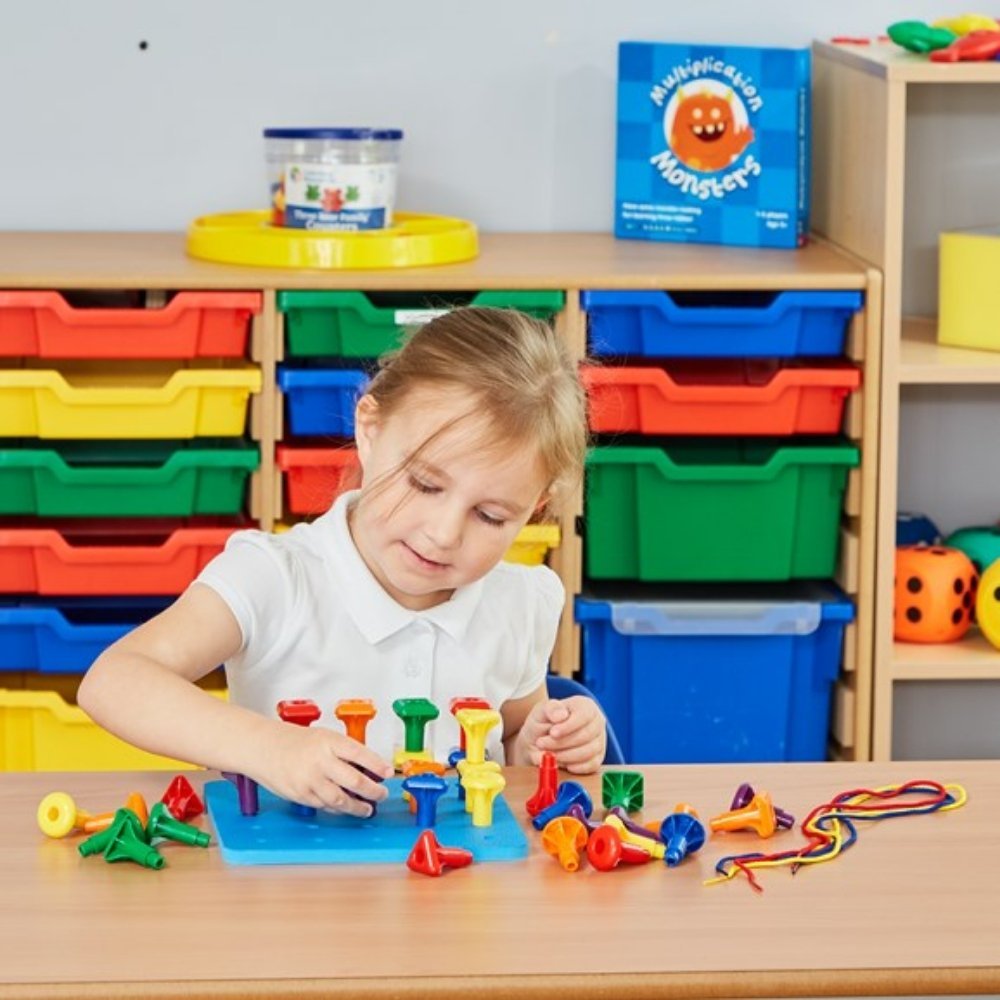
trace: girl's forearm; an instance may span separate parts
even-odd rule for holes
[[[209,767],[256,776],[268,732],[274,724],[256,713],[221,700],[141,653],[111,650],[98,659],[83,678],[78,693],[78,703],[95,721],[124,740],[150,752]]]

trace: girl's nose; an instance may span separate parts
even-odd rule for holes
[[[443,551],[453,550],[461,544],[464,521],[464,511],[453,510],[447,507],[441,507],[428,522],[425,527],[425,534],[437,548]]]

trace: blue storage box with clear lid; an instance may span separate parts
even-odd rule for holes
[[[634,763],[812,761],[825,760],[833,689],[840,667],[845,627],[855,618],[854,605],[834,584],[807,583],[742,586],[645,586],[609,587],[575,598],[575,618],[582,630],[584,681],[598,699],[619,737],[626,759]]]

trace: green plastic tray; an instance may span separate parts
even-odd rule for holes
[[[330,356],[374,358],[397,347],[406,328],[421,324],[454,306],[467,305],[514,308],[546,321],[564,307],[564,293],[557,291],[488,290],[477,293],[447,291],[419,293],[407,292],[388,292],[371,295],[358,291],[296,291],[280,292],[277,297],[278,307],[286,316],[286,352],[289,357]]]
[[[657,581],[756,581],[830,577],[834,573],[843,495],[848,469],[859,464],[858,449],[841,441],[801,446],[763,442],[700,443],[684,441],[658,445],[596,447],[588,457],[585,514],[586,573],[593,578]]]
[[[51,448],[0,441],[0,515],[33,515],[49,517],[99,517],[188,516],[206,514],[234,514],[242,512],[247,479],[260,463],[258,446],[200,439],[182,442],[82,441],[53,442]]]

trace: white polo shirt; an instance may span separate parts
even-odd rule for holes
[[[332,711],[340,699],[371,698],[378,712],[368,725],[366,743],[388,760],[403,743],[403,724],[390,707],[396,698],[426,697],[439,707],[440,717],[426,727],[426,745],[441,762],[458,742],[459,730],[447,706],[455,696],[485,697],[494,707],[529,694],[543,683],[566,593],[557,575],[547,567],[500,563],[483,578],[455,591],[450,601],[420,612],[401,607],[378,583],[356,549],[347,524],[347,509],[358,493],[346,493],[319,519],[277,535],[251,530],[233,534],[224,549],[194,581],[212,587],[228,605],[239,624],[243,641],[240,651],[225,664],[230,700],[272,718],[279,700],[305,698],[314,700],[323,714],[316,724],[343,730]],[[500,725],[490,732],[488,747],[492,760],[503,761]]]

